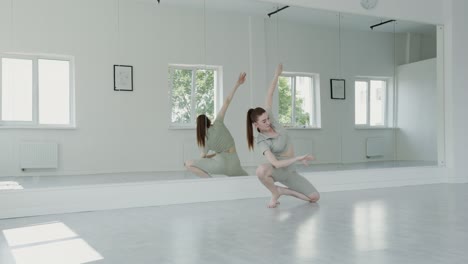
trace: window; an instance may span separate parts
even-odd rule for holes
[[[215,113],[217,109],[217,100],[220,89],[220,78],[221,68],[216,66],[179,65],[169,65],[169,82],[171,93],[171,126],[176,127],[194,127],[195,125],[197,116],[201,114],[205,114],[213,121]]]
[[[319,81],[318,74],[309,74],[287,73],[283,73],[278,80],[279,102],[279,122],[286,127],[297,128],[320,128],[320,112],[319,90],[318,85]]]
[[[387,127],[387,105],[388,101],[387,96],[388,79],[383,79],[368,78],[364,79],[360,79],[355,81],[355,126],[374,127]]]
[[[74,125],[74,118],[72,80],[72,60],[68,58],[63,58],[28,55],[6,55],[0,54],[0,80],[1,78],[0,87],[0,125],[10,127],[69,127]]]

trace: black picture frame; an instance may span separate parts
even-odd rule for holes
[[[331,99],[345,100],[346,99],[345,84],[345,79],[330,79],[331,95]]]
[[[127,65],[114,65],[114,91],[133,91],[133,66]]]

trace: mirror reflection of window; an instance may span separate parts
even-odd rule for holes
[[[370,83],[370,121],[370,126],[385,126],[385,107],[386,103],[385,98],[386,82],[381,80],[371,80]]]
[[[171,92],[171,122],[172,126],[194,126],[197,115],[204,114],[214,121],[216,96],[220,93],[216,90],[220,90],[218,83],[220,71],[219,67],[213,66],[208,67],[193,65],[186,65],[182,66],[174,65],[169,66],[169,81]]]
[[[207,115],[211,120],[214,120],[215,96],[215,78],[216,72],[213,70],[208,70],[202,69],[196,71],[195,101],[195,106],[196,116],[203,114]]]
[[[355,80],[355,125],[366,127],[383,127],[387,126],[386,114],[387,104],[387,80],[367,78],[369,79]]]
[[[368,83],[363,81],[356,81],[355,84],[355,124],[358,125],[366,125],[367,123],[367,97]]]
[[[293,85],[292,82],[293,77],[281,76],[278,81],[279,104],[279,122],[285,126],[292,126],[293,101],[292,90]]]
[[[300,128],[315,128],[319,127],[318,117],[319,113],[318,107],[319,103],[317,101],[320,96],[316,96],[318,87],[315,84],[318,77],[316,74],[311,74],[307,76],[303,74],[286,73],[281,76],[278,81],[279,101],[279,120],[285,127]]]
[[[312,92],[313,88],[313,78],[309,77],[301,76],[297,76],[295,80],[296,80],[295,93],[295,112],[294,118],[296,126],[305,127],[309,127],[312,122],[313,122],[312,117],[313,117],[312,113],[312,109],[314,109],[313,94]]]

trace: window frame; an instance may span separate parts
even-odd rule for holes
[[[73,56],[65,55],[34,54],[1,53],[0,53],[0,128],[38,129],[72,129],[76,128],[76,120],[75,91],[75,65]],[[69,64],[69,124],[39,124],[39,60],[50,60],[67,61]],[[32,121],[6,121],[2,120],[2,102],[3,92],[2,81],[3,77],[2,74],[3,62],[2,64],[3,59],[16,59],[31,60],[32,64]]]
[[[196,98],[195,93],[195,83],[196,81],[194,72],[197,70],[214,70],[214,116],[216,116],[219,111],[222,104],[222,95],[223,87],[222,89],[223,70],[222,66],[211,65],[189,64],[169,64],[168,67],[169,70],[168,83],[170,97],[168,122],[170,129],[196,129],[196,110],[194,106]],[[192,72],[191,102],[191,122],[186,124],[174,123],[172,121],[172,113],[173,83],[171,77],[172,73],[174,69],[181,70],[191,70]]]
[[[356,124],[356,111],[354,106],[354,125],[356,129],[381,129],[390,128],[389,123],[389,89],[389,85],[391,82],[391,77],[365,77],[361,76],[354,79],[354,89],[356,89],[356,82],[366,82],[368,87],[367,92],[366,124]],[[385,112],[384,115],[384,125],[370,125],[370,117],[371,109],[370,100],[371,100],[370,96],[371,84],[370,86],[371,81],[381,81],[385,82],[385,91],[384,93],[385,99],[383,108]],[[354,100],[353,104],[356,105],[355,90],[354,93]]]
[[[320,100],[320,75],[317,73],[293,72],[283,72],[279,77],[292,77],[291,91],[292,103],[292,112],[291,121],[294,121],[294,124],[280,124],[287,129],[321,129],[321,123]],[[308,126],[300,125],[295,125],[296,99],[296,77],[310,77],[312,80],[312,92],[311,90],[312,98],[312,102],[313,106],[311,110],[312,119],[312,123]],[[278,119],[279,123],[279,106],[278,109],[277,113]],[[280,100],[278,92],[278,105]],[[277,85],[279,91],[279,79]]]

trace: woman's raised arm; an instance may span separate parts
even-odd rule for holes
[[[241,72],[239,76],[237,81],[235,85],[228,96],[225,99],[222,107],[217,116],[217,118],[224,118],[225,114],[232,99],[238,87],[244,83],[246,78],[246,74],[245,72]]]
[[[278,85],[278,80],[283,70],[283,66],[280,62],[277,67],[275,71],[275,74],[271,83],[268,90],[266,98],[265,107],[269,111],[272,107],[273,98],[274,92],[276,88]]]

